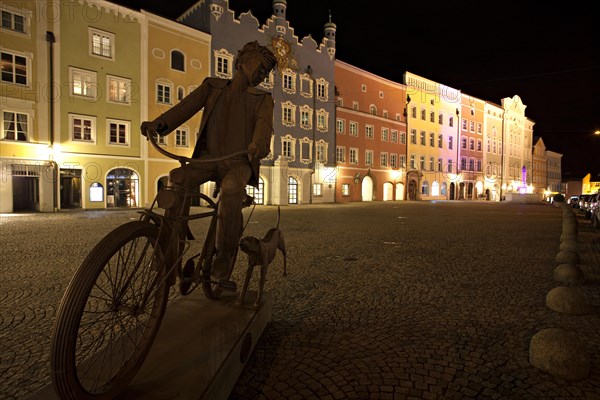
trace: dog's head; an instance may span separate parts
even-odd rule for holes
[[[240,249],[244,252],[248,254],[260,254],[260,248],[259,239],[256,238],[251,236],[246,236],[241,239],[239,245]]]

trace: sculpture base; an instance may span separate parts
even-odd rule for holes
[[[205,298],[200,287],[190,295],[176,300],[167,309],[155,342],[144,364],[134,379],[118,399],[142,399],[147,400],[170,399],[224,399],[228,397],[264,329],[271,318],[272,300],[268,292],[264,294],[262,303],[258,309],[251,308],[256,292],[248,292],[244,306],[234,306],[237,295],[224,294],[222,300],[212,301]],[[27,399],[30,400],[44,400],[59,399],[50,383]]]

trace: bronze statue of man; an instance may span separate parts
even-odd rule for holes
[[[238,53],[235,63],[236,72],[232,80],[217,78],[206,78],[201,85],[173,107],[154,120],[142,122],[142,133],[146,135],[146,130],[155,131],[162,136],[167,135],[202,109],[203,113],[196,144],[192,157],[221,157],[243,150],[248,150],[248,156],[244,155],[222,161],[184,166],[171,171],[169,177],[170,185],[192,188],[208,181],[215,181],[220,187],[220,200],[218,212],[219,227],[217,237],[218,254],[213,263],[213,275],[218,278],[226,274],[232,257],[240,240],[242,202],[247,184],[257,187],[259,175],[260,160],[269,154],[273,119],[274,102],[270,93],[254,88],[265,79],[277,63],[275,56],[269,49],[254,41],[246,44]],[[180,204],[165,211],[166,215],[179,209]]]

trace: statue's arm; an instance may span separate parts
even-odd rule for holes
[[[269,94],[265,94],[258,107],[258,112],[254,129],[253,138],[252,142],[255,143],[259,151],[258,154],[259,158],[264,158],[270,153],[270,147],[271,137],[273,130],[273,116],[274,104],[272,96]]]
[[[210,90],[210,85],[206,78],[202,84],[183,99],[177,104],[161,115],[156,119],[161,121],[166,127],[162,134],[167,135],[192,117],[203,108]]]

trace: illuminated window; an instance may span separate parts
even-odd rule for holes
[[[3,127],[2,136],[2,140],[23,141],[27,141],[29,134],[29,115],[24,113],[5,111],[3,113],[2,129]]]
[[[89,28],[90,48],[90,52],[92,55],[110,59],[114,59],[114,46],[115,38],[114,34],[106,32],[91,28]]]
[[[366,150],[365,153],[365,164],[369,166],[373,165],[373,158],[374,154],[373,150]]]
[[[389,139],[389,129],[387,128],[382,128],[381,133],[381,140],[387,142]]]
[[[86,97],[96,99],[96,73],[92,71],[83,70],[74,68],[70,68],[71,86],[71,92],[73,95]]]
[[[157,103],[164,104],[169,104],[169,106],[172,102],[172,89],[173,89],[171,84],[163,82],[157,82],[156,89],[157,98]]]
[[[189,129],[185,127],[181,127],[175,130],[175,146],[178,147],[189,147]]]
[[[349,196],[350,194],[350,185],[348,184],[342,184],[342,196]]]
[[[108,84],[108,101],[125,104],[130,104],[130,95],[131,81],[128,79],[111,76],[107,76]]]
[[[388,165],[388,153],[386,152],[381,152],[380,155],[380,166],[383,167],[387,167]]]
[[[374,127],[371,125],[366,125],[365,128],[365,137],[371,139],[375,138],[374,137]]]
[[[349,153],[349,160],[350,164],[358,164],[358,149],[354,148],[350,148]]]
[[[428,181],[423,181],[422,183],[421,190],[421,194],[424,195],[429,195],[429,185]]]
[[[2,25],[1,23],[2,28],[11,30],[22,33],[26,33],[25,28],[26,20],[24,16],[18,13],[12,11],[2,10]]]
[[[349,126],[349,132],[350,136],[358,136],[358,123],[353,121],[350,121]]]
[[[398,164],[397,159],[398,161],[398,156],[396,153],[392,153],[391,155],[390,153],[390,167],[396,169],[394,168],[398,168]]]
[[[1,51],[1,74],[3,82],[13,83],[21,85],[27,85],[29,81],[28,76],[28,65],[27,58],[23,56],[4,51]]]
[[[345,163],[345,147],[343,146],[336,146],[336,162],[343,163]]]
[[[288,179],[288,203],[291,204],[298,204],[298,181],[294,178],[290,176]]]
[[[313,195],[316,196],[322,196],[322,184],[320,183],[314,183],[313,186]]]
[[[397,143],[398,141],[398,131],[393,129],[391,131],[390,141],[393,143]]]
[[[345,134],[345,120],[341,119],[337,119],[336,122],[336,132],[341,134]]]

